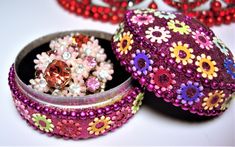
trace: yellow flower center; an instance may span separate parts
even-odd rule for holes
[[[123,37],[120,42],[120,50],[124,52],[128,50],[130,45],[131,45],[131,38],[127,35],[123,36]]]
[[[174,54],[175,54],[177,59],[182,61],[186,61],[190,59],[191,58],[191,54],[189,50],[188,50],[186,46],[179,45],[175,47],[174,50]]]
[[[202,70],[202,72],[208,75],[212,75],[215,71],[215,67],[213,63],[212,64],[212,60],[211,62],[210,60],[206,58],[202,58],[199,62],[199,66]]]

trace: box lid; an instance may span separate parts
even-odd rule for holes
[[[232,94],[235,90],[235,59],[230,51],[226,46],[209,28],[192,18],[179,13],[174,13],[161,11],[157,11],[150,9],[144,9],[140,10],[131,10],[126,13],[124,20],[120,25],[113,37],[112,42],[112,48],[120,62],[132,76],[136,80],[149,91],[154,92],[157,97],[160,97],[176,106],[180,107],[184,110],[188,110],[199,115],[212,116],[218,115],[222,112],[226,110],[228,105],[232,98]]]

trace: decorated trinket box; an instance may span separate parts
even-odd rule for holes
[[[231,52],[226,46],[210,29],[194,19],[179,13],[175,13],[160,11],[149,9],[131,10],[126,13],[123,21],[113,36],[107,33],[94,31],[74,31],[57,33],[45,36],[34,41],[21,50],[10,70],[9,75],[9,83],[15,105],[20,114],[30,125],[44,133],[60,137],[75,139],[80,139],[94,137],[104,134],[123,125],[138,111],[144,96],[143,89],[145,89],[175,106],[188,111],[198,116],[216,116],[222,114],[227,108],[232,98],[235,88],[235,67],[234,58]]]
[[[9,77],[9,83],[15,105],[20,114],[30,125],[44,133],[60,137],[76,139],[89,138],[104,134],[121,126],[127,122],[139,109],[139,108],[142,103],[143,95],[141,88],[128,75],[120,66],[116,60],[111,48],[111,34],[102,32],[88,31],[73,31],[67,32],[57,33],[45,36],[34,41],[21,50],[16,59],[14,65],[10,68]],[[73,67],[72,65],[68,66],[71,60],[66,60],[68,56],[68,52],[59,58],[57,56],[62,54],[57,50],[55,55],[49,48],[56,46],[61,50],[61,45],[66,43],[58,43],[68,39],[68,36],[73,36],[70,34],[76,34],[78,40],[73,43],[76,45],[88,44],[80,49],[86,49],[86,53],[93,53],[87,51],[88,50],[95,46],[91,42],[85,43],[80,41],[85,39],[80,37],[82,36],[92,37],[95,42],[100,45],[98,48],[103,48],[104,53],[113,64],[113,70],[116,71],[112,76],[112,80],[108,81],[103,91],[99,91],[96,93],[91,93],[94,88],[88,86],[82,87],[87,88],[88,94],[82,93],[81,77],[79,77],[80,83],[73,80],[72,84],[69,83],[67,87],[63,88],[59,87],[66,84],[67,80],[72,78],[67,78],[69,73],[69,67]],[[97,86],[97,82],[90,82],[88,77],[85,83],[93,83],[93,87]],[[105,63],[103,62],[98,65],[103,67],[102,69],[105,70]],[[92,72],[98,74],[100,68],[97,66],[98,70]],[[100,72],[100,76],[105,75],[104,72]],[[72,59],[73,53],[78,52],[74,50],[72,53],[71,59]],[[103,61],[106,56],[101,56]],[[92,78],[98,79],[92,74]],[[63,93],[60,91],[67,91],[67,93]],[[77,61],[75,65],[80,65]],[[73,74],[77,72],[71,70]],[[42,76],[40,72],[45,72]],[[98,53],[93,55],[96,56],[100,54]],[[57,88],[53,88],[56,84]],[[83,54],[79,52],[82,57]],[[98,64],[98,59],[96,58]]]
[[[124,18],[124,22],[120,24],[120,26],[113,38],[112,47],[119,61],[132,76],[136,80],[149,91],[154,93],[157,97],[162,98],[167,102],[171,103],[175,106],[201,116],[215,116],[224,112],[230,102],[235,91],[235,59],[232,53],[220,39],[208,28],[195,19],[178,13],[173,13],[162,11],[155,11],[151,9],[145,9],[141,10],[132,10],[127,12]]]

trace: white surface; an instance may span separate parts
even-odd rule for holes
[[[22,0],[18,1],[0,0],[0,57],[1,61],[0,66],[0,112],[1,116],[0,127],[0,145],[76,145],[80,146],[89,145],[235,145],[235,104],[234,100],[228,111],[218,118],[209,121],[197,122],[187,121],[183,119],[176,118],[161,112],[161,108],[156,109],[150,105],[151,101],[145,101],[143,106],[138,114],[125,125],[116,131],[105,136],[94,139],[79,141],[67,141],[46,136],[35,131],[30,127],[20,118],[13,105],[7,80],[8,70],[17,54],[26,44],[39,37],[47,34],[59,31],[79,29],[87,29],[107,31],[113,33],[117,26],[109,24],[104,24],[87,19],[86,20],[66,12],[57,5],[56,1],[50,0]],[[235,24],[227,26],[215,27],[213,29],[218,36],[225,42],[229,48],[235,52]],[[158,105],[154,107],[162,107]]]

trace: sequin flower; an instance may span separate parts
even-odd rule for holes
[[[211,50],[209,49],[213,48],[212,43],[209,36],[207,36],[204,32],[200,32],[197,30],[194,32],[192,32],[192,36],[195,40],[196,43],[200,45],[199,46],[203,49]]]
[[[169,38],[171,38],[170,32],[164,27],[155,26],[153,29],[153,27],[149,27],[147,31],[146,29],[145,35],[146,33],[146,37],[148,40],[149,38],[151,42],[155,42],[155,41],[160,44],[160,43],[165,42],[167,42]]]
[[[33,89],[34,89],[41,92],[48,92],[50,90],[48,86],[47,82],[44,78],[42,74],[41,74],[37,77],[39,78],[32,79],[29,81]]]
[[[225,59],[224,62],[224,67],[225,67],[228,74],[231,75],[232,78],[235,79],[235,64],[232,60],[228,59]]]
[[[124,25],[125,24],[121,23],[120,22],[119,27],[114,34],[113,38],[114,42],[116,42],[120,40],[123,32],[124,30]]]
[[[132,54],[132,58],[133,58],[130,62],[132,65],[132,69],[135,73],[136,71],[138,75],[145,74],[143,75],[147,75],[148,71],[152,71],[152,68],[153,60],[151,59],[149,54],[148,53],[147,55],[145,50],[136,50],[136,53],[134,54]]]
[[[96,67],[96,69],[93,73],[94,76],[99,77],[97,78],[104,82],[106,82],[108,80],[112,80],[112,76],[111,76],[114,72],[112,65],[113,67],[113,65],[109,63],[101,63],[100,65]]]
[[[140,26],[144,24],[145,25],[149,25],[147,24],[153,23],[154,19],[155,18],[151,15],[145,14],[139,14],[132,16],[131,21],[131,22]]]
[[[189,44],[184,44],[180,41],[176,43],[174,43],[176,42],[172,43],[172,47],[170,47],[171,55],[172,58],[175,58],[175,61],[178,63],[182,62],[183,65],[187,65],[189,62],[189,64],[193,63],[193,60],[191,60],[195,58],[195,56],[193,54],[193,49],[191,48],[189,48]]]
[[[133,38],[133,35],[128,31],[129,32],[124,32],[121,37],[119,43],[116,45],[118,46],[117,51],[120,52],[121,56],[123,54],[127,54],[128,52],[128,51],[132,49],[132,45],[134,42],[132,38]]]
[[[132,116],[131,113],[132,112],[130,108],[131,107],[122,107],[122,109],[116,112],[114,116],[113,115],[112,119],[114,126],[113,126],[114,128],[119,127],[123,124],[125,124],[130,117]]]
[[[161,91],[165,91],[170,90],[173,88],[173,84],[174,84],[177,82],[173,79],[175,78],[175,74],[170,72],[170,69],[168,68],[166,69],[162,66],[158,67],[160,68],[153,68],[153,73],[150,73],[150,77],[151,77],[150,83],[154,85],[154,87],[157,91],[159,88]]]
[[[22,102],[15,99],[14,98],[14,102],[16,107],[19,112],[20,112],[21,116],[23,116],[24,119],[29,120],[30,120],[31,116],[30,118],[29,112],[26,108],[25,105],[22,104]]]
[[[54,125],[52,123],[51,119],[48,119],[46,116],[39,113],[36,113],[32,115],[32,119],[34,123],[34,125],[40,129],[42,131],[48,132],[52,132],[54,129]]]
[[[137,113],[139,109],[142,104],[142,101],[144,97],[144,93],[139,93],[136,97],[136,98],[133,102],[133,106],[131,107],[132,111],[133,114]]]
[[[47,53],[43,52],[44,53],[38,54],[36,57],[38,58],[34,60],[34,62],[36,65],[35,64],[35,69],[39,70],[43,72],[44,72],[48,65],[55,59],[55,55],[53,54],[49,56]]]
[[[227,56],[228,54],[229,56],[229,51],[225,44],[224,44],[222,40],[216,37],[213,37],[213,41],[218,48],[219,48],[221,52]]]
[[[212,110],[219,107],[222,103],[224,100],[225,95],[223,91],[216,90],[215,92],[210,92],[207,97],[204,98],[203,101],[202,105],[205,111],[206,110]]]
[[[203,92],[203,86],[201,85],[197,82],[187,81],[189,82],[181,84],[180,89],[177,90],[177,99],[180,99],[182,104],[186,104],[186,103],[190,105],[191,105],[196,102],[199,102],[201,97],[204,95]]]
[[[93,134],[97,135],[105,133],[108,129],[109,130],[113,122],[112,121],[110,118],[110,117],[101,116],[100,118],[96,118],[91,122],[89,124],[89,128],[88,126],[87,131],[90,133],[88,134]]]
[[[191,32],[191,31],[190,27],[183,22],[181,22],[177,20],[173,21],[175,20],[170,20],[167,24],[169,29],[173,31],[173,32],[177,32],[181,34],[181,35],[188,34]]]
[[[219,70],[216,66],[216,62],[211,59],[211,56],[206,56],[205,54],[201,54],[201,56],[197,56],[197,61],[194,63],[198,66],[197,71],[201,73],[202,73],[202,77],[205,78],[207,78],[211,80],[215,77],[217,77],[217,73]]]
[[[173,14],[169,12],[161,11],[155,11],[154,15],[159,18],[169,19],[173,19],[177,17]]]
[[[134,13],[137,14],[142,14],[153,13],[157,11],[154,9],[146,8],[148,9],[138,9],[134,10]]]
[[[75,120],[61,120],[63,121],[59,121],[56,126],[56,128],[58,131],[59,135],[60,135],[73,138],[78,138],[80,136],[81,132],[82,129],[80,124],[79,123],[74,121]]]

